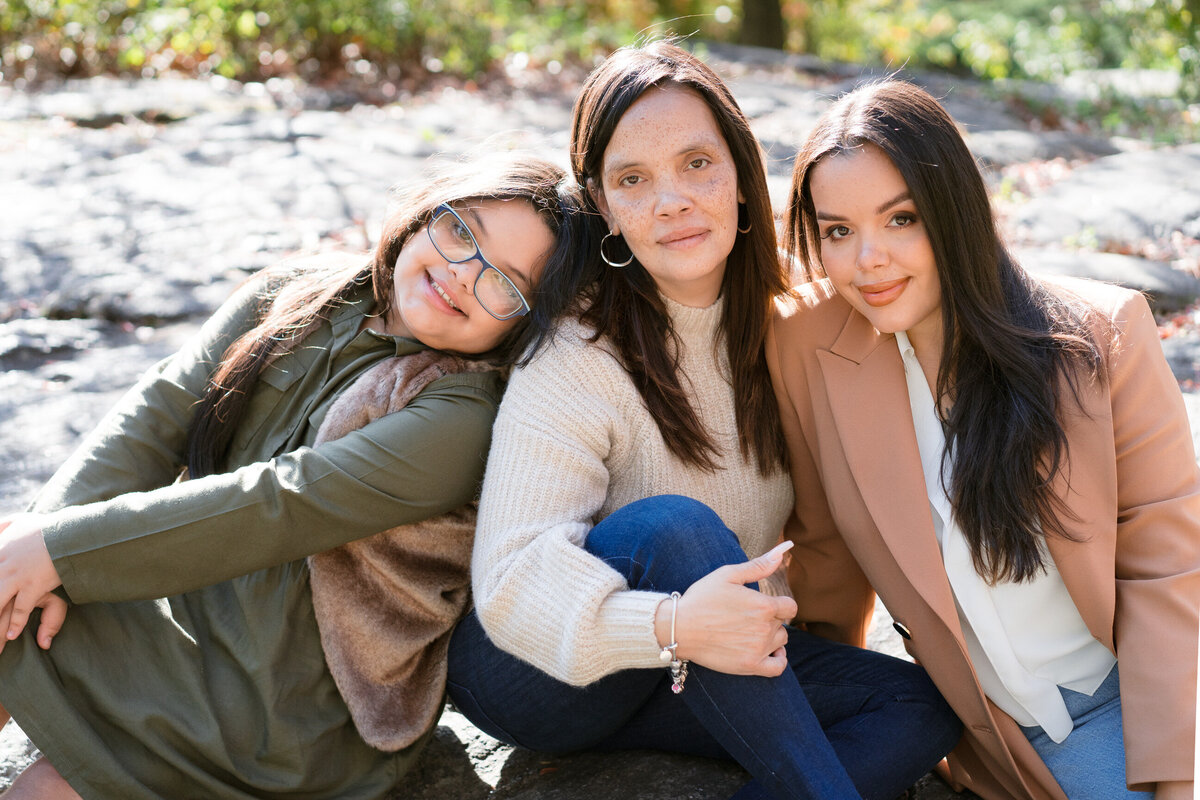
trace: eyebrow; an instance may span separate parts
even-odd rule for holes
[[[532,287],[532,283],[528,275],[510,264],[497,264],[488,258],[487,262],[507,276],[516,275],[524,284],[527,289]],[[475,207],[469,207],[463,210],[471,219],[474,224],[478,226],[478,230],[482,233],[484,237],[488,237],[489,235],[487,230],[480,215]],[[475,242],[480,255],[482,256],[482,250],[479,245],[478,241]]]
[[[877,215],[881,214],[890,208],[903,202],[912,199],[910,191],[906,189],[893,198],[879,205],[873,212]],[[816,214],[816,218],[821,221],[845,221],[844,217],[818,211]]]
[[[675,155],[680,156],[698,150],[703,150],[714,147],[717,143],[710,137],[690,142],[683,147],[679,149]],[[634,160],[622,162],[607,167],[603,170],[606,175],[622,171],[631,167],[639,166],[641,162]]]

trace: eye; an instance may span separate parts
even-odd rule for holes
[[[822,233],[820,238],[835,241],[839,240],[850,234],[850,229],[844,225],[834,225],[829,227]]]
[[[635,175],[628,175],[619,179],[618,184],[620,186],[630,187],[642,182],[641,176]]]
[[[915,213],[905,211],[896,213],[891,220],[891,224],[896,227],[908,227],[918,222]]]
[[[467,246],[472,246],[474,243],[473,237],[468,227],[460,220],[456,217],[451,216],[451,231],[455,239],[460,243]]]
[[[691,160],[688,164],[688,169],[700,169],[711,163],[710,159],[703,157],[698,157]]]

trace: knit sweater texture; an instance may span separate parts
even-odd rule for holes
[[[661,667],[653,617],[665,594],[629,590],[623,576],[582,548],[591,527],[625,504],[656,495],[679,494],[703,501],[721,516],[751,559],[772,548],[793,505],[792,485],[784,469],[763,477],[753,456],[748,461],[741,456],[727,352],[720,326],[722,300],[706,308],[690,308],[664,298],[680,343],[680,381],[719,452],[718,469],[710,473],[685,463],[669,451],[652,416],[607,339],[589,342],[592,331],[574,319],[563,322],[552,341],[525,367],[513,372],[497,418],[481,500],[472,565],[475,604],[483,627],[496,644],[565,683],[582,686],[622,669]]]

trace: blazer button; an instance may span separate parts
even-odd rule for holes
[[[912,640],[912,635],[908,628],[900,622],[893,622],[893,627],[900,636],[906,640]]]

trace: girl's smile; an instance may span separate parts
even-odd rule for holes
[[[482,353],[498,345],[518,318],[497,320],[479,302],[474,293],[475,281],[483,267],[477,258],[452,263],[439,252],[425,231],[419,230],[406,241],[397,258],[393,276],[394,298],[385,333],[416,339],[431,347],[462,353]],[[528,201],[484,199],[455,209],[489,262],[511,279],[521,292],[529,296],[554,243],[553,234]],[[377,320],[371,326],[383,331]]]
[[[462,312],[450,293],[426,271],[425,278],[431,290],[435,293],[437,298],[443,300],[446,306],[448,311],[461,314]],[[436,300],[431,300],[436,308],[437,305]]]

